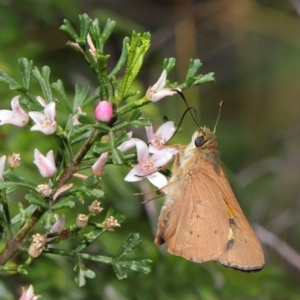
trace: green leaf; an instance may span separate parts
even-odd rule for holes
[[[75,193],[76,196],[79,201],[83,204],[85,203],[85,200],[82,194],[83,193],[79,191]]]
[[[81,236],[85,239],[83,240],[82,240],[80,245],[74,250],[77,252],[82,251],[84,248],[88,246],[95,240],[100,236],[107,231],[107,229],[97,228],[88,233]],[[83,255],[83,258],[90,259],[85,256],[90,254],[78,254],[81,256]],[[111,257],[110,260],[112,260]],[[92,261],[92,258],[91,259]]]
[[[78,116],[78,120],[81,124],[82,122],[82,125],[90,125],[95,126],[95,121],[96,120],[92,119],[84,114],[79,114]]]
[[[84,182],[84,184],[87,188],[91,188],[93,187],[98,186],[101,181],[99,177],[94,175],[89,176]]]
[[[100,52],[101,54],[103,53],[99,50],[101,46],[100,47],[101,40],[100,42],[101,37],[100,26],[99,28],[99,23],[98,19],[94,19],[92,22],[89,32],[98,54]]]
[[[17,90],[21,88],[20,84],[17,82],[5,72],[1,70],[0,71],[0,82],[4,82],[4,83],[8,84],[9,88],[12,90]]]
[[[127,132],[124,131],[116,138],[115,143],[115,147],[117,147],[123,143],[124,142],[130,139],[130,137],[127,133]]]
[[[103,30],[100,40],[101,40],[100,44],[100,48],[99,50],[102,55],[103,53],[103,48],[105,43],[111,34],[115,26],[116,22],[110,19],[108,19]]]
[[[118,279],[120,280],[124,279],[128,277],[127,273],[119,264],[115,264],[112,266],[115,273]]]
[[[41,74],[37,67],[34,67],[32,73],[35,78],[39,81],[44,97],[47,103],[49,103],[53,101],[51,88],[50,87],[49,78],[50,74],[50,70],[48,66],[44,66],[42,69],[42,73]]]
[[[150,44],[150,40],[151,36],[150,33],[145,33],[142,35],[133,31],[130,44],[127,44],[127,48],[128,56],[126,70],[123,79],[121,90],[117,100],[119,104],[123,99],[128,97],[128,94],[132,84],[138,73],[142,65],[144,57],[149,48]]]
[[[87,14],[81,14],[83,15],[79,15],[80,23],[80,38],[76,41],[81,45],[85,45],[88,32],[89,32],[90,27],[92,23],[92,18],[91,20]]]
[[[99,121],[97,123],[93,125],[93,127],[101,130],[107,133],[110,131],[110,127],[103,123]]]
[[[145,259],[146,260],[134,261],[120,261],[115,264],[123,268],[131,270],[137,272],[148,274],[151,272],[151,268],[152,262],[151,260]]]
[[[203,84],[206,83],[215,82],[214,73],[212,72],[210,73],[209,73],[205,75],[201,76],[202,77],[198,79],[198,78],[197,76],[196,80],[193,85]]]
[[[85,285],[86,281],[84,274],[85,273],[81,270],[82,266],[79,262],[78,264],[75,265],[74,271],[76,272],[75,281],[78,286],[81,287]]]
[[[65,32],[75,41],[79,40],[79,37],[71,24],[67,19],[64,19],[63,22],[63,26],[62,24],[60,28],[59,26],[59,29]]]
[[[112,160],[114,164],[118,165],[122,165],[124,161],[124,157],[123,154],[119,149],[113,148],[112,151]]]
[[[140,119],[130,122],[130,126],[131,125],[135,127],[140,127],[151,126],[151,123],[149,119],[143,118],[145,119]]]
[[[113,132],[111,130],[108,134],[108,140],[109,144],[112,148],[115,147],[115,136]]]
[[[127,45],[130,41],[129,37],[125,37],[123,41],[123,43],[122,52],[118,61],[116,65],[109,75],[108,76],[109,79],[113,78],[118,72],[122,69],[126,62],[128,52],[127,51]],[[115,96],[117,96],[116,93]]]
[[[114,258],[115,261],[119,261],[120,260],[124,257],[142,242],[138,233],[131,233],[124,242],[123,242]]]
[[[138,120],[142,114],[142,113],[141,109],[137,108],[138,109],[134,109],[129,119],[129,123],[131,121]]]
[[[91,129],[90,131],[88,131],[81,135],[75,138],[72,137],[71,141],[70,139],[70,144],[73,145],[82,141],[83,140],[85,140],[90,137],[91,133]],[[88,129],[88,127],[85,128]]]
[[[96,100],[97,99],[99,99],[100,92],[100,88],[98,88],[100,87],[96,88],[92,94],[86,98],[87,99],[83,102],[81,107],[83,108],[88,105],[92,102]]]
[[[86,98],[88,94],[90,88],[89,86],[85,87],[79,84],[76,84],[75,89],[75,94],[73,106],[73,112],[76,112],[77,108],[78,107],[82,107],[82,104]]]
[[[58,95],[60,100],[64,103],[70,113],[74,113],[76,112],[76,108],[73,112],[72,106],[65,91],[63,83],[59,78],[59,80],[51,85],[53,89],[57,92]]]
[[[175,58],[168,58],[164,60],[163,65],[163,70],[164,68],[167,72],[168,75],[169,73],[174,67],[176,63],[176,62]]]
[[[195,79],[194,80],[195,75],[198,70],[202,65],[201,61],[198,59],[194,59],[196,60],[191,59],[189,63],[189,66],[186,77],[186,82],[185,82],[187,87],[190,87],[193,83]]]
[[[30,193],[25,196],[25,198],[29,203],[42,207],[43,209],[47,209],[49,208],[49,204],[46,202],[45,201],[43,197],[38,194],[36,194]]]
[[[55,217],[54,216],[54,212],[51,210],[47,210],[49,211],[45,211],[47,212],[42,216],[41,223],[44,227],[46,230],[50,230],[50,229],[56,221]]]
[[[90,188],[85,188],[87,187],[83,185],[76,188],[77,189],[76,192],[80,191],[81,192],[86,195],[91,197],[91,196],[93,197],[100,198],[104,196],[104,192],[103,191],[99,189],[95,189],[91,190]]]
[[[104,193],[103,190],[97,189],[92,189],[91,192],[91,196],[95,197],[96,198],[102,198],[104,197]]]
[[[31,77],[32,70],[33,66],[33,62],[28,60],[27,58],[22,58],[18,60],[19,66],[20,69],[23,86],[28,90],[29,88]]]
[[[62,200],[60,200],[56,203],[52,204],[52,208],[53,210],[57,210],[65,207],[74,208],[75,206],[75,202],[71,199],[73,199],[73,195],[70,195],[66,197]]]
[[[79,253],[80,257],[87,260],[99,262],[107,264],[111,264],[113,263],[113,259],[110,257],[103,256],[97,255],[88,254],[84,253]]]
[[[32,190],[36,192],[36,185],[33,183],[22,177],[17,176],[9,172],[4,172],[3,176],[5,180],[6,181],[0,181],[0,189],[6,188],[9,187],[24,187],[30,190]]]
[[[112,147],[106,143],[102,143],[98,142],[100,143],[95,143],[95,145],[93,147],[93,153],[100,155],[101,154],[105,152],[107,152],[111,151]],[[1,185],[1,181],[0,183]]]

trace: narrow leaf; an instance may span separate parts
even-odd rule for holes
[[[28,60],[27,58],[22,58],[18,60],[19,66],[20,69],[23,86],[28,90],[29,88],[31,76],[31,74],[33,66],[33,62]]]
[[[47,103],[49,103],[53,101],[52,96],[52,94],[49,81],[50,71],[49,67],[48,66],[44,66],[42,69],[42,73],[41,74],[37,67],[34,67],[32,73],[35,78],[39,81],[44,97]]]
[[[124,257],[142,242],[138,233],[131,233],[125,241],[123,242],[114,258],[116,262],[117,261],[121,260]]]

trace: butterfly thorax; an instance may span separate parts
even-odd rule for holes
[[[192,136],[191,143],[187,146],[181,149],[180,154],[180,165],[189,164],[193,165],[198,164],[201,159],[208,161],[213,167],[218,174],[219,172],[219,153],[217,149],[217,142],[215,134],[206,127],[204,127],[196,130]]]

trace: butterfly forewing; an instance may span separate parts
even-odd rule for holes
[[[216,193],[214,191],[217,187],[212,179],[208,176],[202,176],[203,169],[199,167],[199,162],[197,157],[193,156],[189,160],[186,165],[182,174],[172,177],[168,189],[168,196],[164,207],[163,208],[158,222],[159,226],[156,238],[156,243],[160,244],[165,240],[169,253],[180,256],[192,261],[199,262],[217,259],[226,249],[229,231],[229,222],[226,210],[226,205],[220,192]],[[180,190],[177,189],[179,184]]]
[[[216,261],[226,266],[248,271],[246,270],[253,271],[262,269],[264,265],[264,257],[261,245],[244,215],[231,189],[225,174],[220,166],[220,175],[215,179],[217,184],[222,192],[225,200],[231,207],[233,209],[234,215],[230,222],[233,235],[233,239],[230,243],[226,251]]]
[[[257,271],[263,268],[264,262],[263,252],[260,244],[244,215],[234,195],[227,179],[220,165],[216,148],[217,144],[215,134],[205,127],[195,132],[189,145],[179,147],[179,152],[173,166],[171,179],[168,185],[161,190],[168,195],[159,217],[155,243],[159,245],[166,243],[169,252],[195,262],[201,262],[213,260],[226,266],[246,271]]]

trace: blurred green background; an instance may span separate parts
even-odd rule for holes
[[[300,202],[299,176],[300,162],[300,0],[262,0],[160,1],[106,0],[96,1],[52,0],[1,0],[0,5],[0,68],[16,79],[19,75],[17,59],[23,57],[33,60],[38,67],[48,65],[52,71],[51,76],[52,82],[62,78],[71,96],[76,82],[95,88],[97,81],[81,56],[66,47],[67,37],[59,28],[65,18],[78,28],[78,15],[84,13],[93,18],[98,18],[102,27],[107,17],[117,21],[116,28],[107,46],[107,52],[111,54],[110,62],[113,67],[118,58],[124,36],[130,35],[132,30],[149,31],[152,35],[152,45],[137,82],[143,92],[156,81],[162,69],[162,62],[165,57],[175,57],[177,61],[176,67],[170,76],[173,82],[183,80],[190,58],[200,58],[203,64],[202,73],[215,72],[216,83],[194,88],[185,92],[187,99],[197,110],[202,124],[212,129],[217,118],[220,101],[225,100],[217,130],[221,156],[225,169],[247,218],[253,226],[264,248],[266,263],[264,270],[255,274],[248,274],[227,269],[214,263],[194,264],[166,253],[165,249],[159,249],[152,243],[162,199],[141,206],[142,199],[131,194],[152,188],[145,183],[133,185],[122,181],[128,169],[119,167],[107,168],[104,178],[104,188],[107,194],[102,204],[106,208],[113,207],[128,218],[120,229],[106,235],[91,251],[103,255],[114,254],[129,232],[139,232],[144,243],[130,255],[135,259],[149,258],[154,261],[151,275],[131,273],[128,279],[118,281],[110,266],[95,264],[90,266],[97,274],[97,279],[89,280],[84,288],[77,288],[74,279],[72,260],[48,255],[38,259],[28,268],[29,276],[9,275],[0,275],[0,299],[16,299],[22,285],[33,284],[36,293],[43,295],[43,299],[164,299],[300,299],[300,226],[299,222]],[[22,171],[31,170],[32,153],[35,147],[45,151],[49,148],[39,133],[29,133],[26,139],[18,139],[22,134],[21,129],[4,126],[0,128],[0,153],[21,152],[23,157]],[[144,114],[150,117],[156,126],[160,125],[164,115],[178,123],[186,106],[177,97],[173,97],[145,107]],[[188,116],[182,124],[183,129],[172,142],[188,143],[195,126]],[[1,83],[0,88],[1,108],[8,108],[12,97],[16,95]],[[32,175],[36,181],[39,176],[36,172]]]

